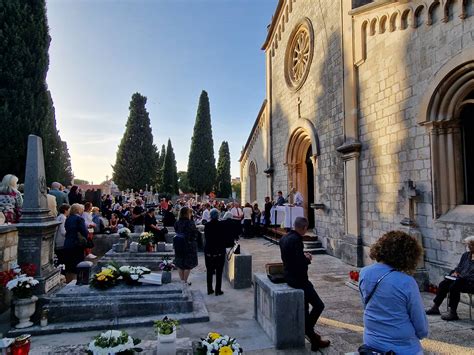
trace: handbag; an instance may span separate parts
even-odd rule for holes
[[[77,234],[76,245],[77,246],[82,248],[86,248],[88,247],[87,244],[88,240],[82,234],[78,232]]]
[[[231,259],[233,254],[237,254],[236,255],[240,254],[240,244],[236,241],[235,240],[234,246],[228,251],[226,256],[228,261]]]
[[[358,348],[358,353],[361,355],[396,355],[394,354],[396,353],[391,350],[387,352],[381,351],[377,349],[370,347],[364,344]]]

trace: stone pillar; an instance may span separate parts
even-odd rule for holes
[[[45,174],[42,142],[41,138],[33,135],[29,135],[25,179],[25,188],[24,203],[20,222],[17,226],[19,232],[18,253],[18,264],[34,264],[37,269],[35,277],[39,282],[36,292],[40,294],[46,293],[58,285],[60,280],[60,271],[53,266],[54,246],[54,238],[57,227],[59,224],[53,217],[49,215],[49,210],[47,206],[47,190]]]

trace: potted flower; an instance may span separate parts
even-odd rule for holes
[[[178,324],[179,326],[179,321],[165,316],[162,320],[158,320],[154,322],[154,327],[158,337],[158,341],[162,343],[167,343],[176,341],[176,331]]]
[[[117,271],[110,268],[102,268],[102,271],[94,275],[90,281],[90,286],[99,289],[107,289],[112,287],[115,286],[117,278]]]
[[[145,267],[141,266],[121,266],[119,269],[121,275],[126,283],[130,285],[134,285],[138,284],[138,280],[145,274],[150,274],[151,270]]]
[[[162,270],[162,283],[170,283],[172,274],[171,271],[175,269],[175,265],[169,258],[165,257],[161,263],[159,265],[160,270]]]
[[[225,354],[242,354],[243,352],[242,348],[237,342],[235,338],[232,338],[226,335],[222,335],[218,333],[212,332],[207,334],[207,338],[202,338],[197,351],[198,355]]]
[[[129,239],[130,237],[131,232],[130,229],[123,227],[118,230],[118,233],[120,238]]]
[[[126,354],[134,354],[143,350],[135,346],[142,341],[139,339],[135,339],[130,336],[125,331],[109,330],[95,337],[89,344],[87,353],[93,355]]]
[[[33,295],[33,289],[39,282],[32,277],[25,274],[19,274],[18,276],[7,282],[6,287],[12,292],[15,299],[14,301],[15,309],[15,316],[19,319],[19,323],[16,326],[16,328],[24,328],[32,326],[34,324],[30,321],[30,317],[34,314],[37,297]]]
[[[146,251],[149,252],[150,252],[154,251],[153,244],[153,234],[149,232],[145,232],[141,234],[138,241],[140,245],[146,246]]]

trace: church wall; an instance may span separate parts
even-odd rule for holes
[[[270,192],[267,187],[268,183],[268,179],[264,171],[267,167],[267,162],[265,153],[267,144],[267,133],[264,127],[258,127],[254,135],[253,142],[249,148],[245,158],[241,163],[242,172],[241,189],[241,202],[243,206],[247,202],[251,203],[255,202],[250,199],[249,172],[250,163],[254,162],[257,171],[256,176],[256,188],[257,202],[261,210],[264,205],[264,200],[266,196],[270,196]]]
[[[451,58],[474,46],[474,20],[472,8],[468,7],[468,18],[460,19],[460,1],[456,2],[446,23],[442,21],[444,14],[441,5],[434,11],[431,25],[427,25],[428,16],[425,8],[416,17],[413,12],[423,1],[413,1],[408,4],[383,7],[368,13],[356,15],[356,26],[362,26],[362,20],[369,20],[367,27],[366,59],[358,68],[359,82],[359,137],[362,144],[360,163],[361,231],[363,240],[365,262],[369,262],[367,255],[368,247],[387,230],[401,229],[400,221],[405,217],[404,209],[405,201],[403,185],[406,180],[411,179],[422,194],[416,206],[416,221],[422,234],[427,266],[430,272],[430,279],[437,280],[446,269],[456,265],[464,248],[461,243],[462,239],[474,232],[474,225],[449,223],[433,219],[432,167],[429,130],[417,123],[421,102],[434,76]],[[396,30],[391,31],[390,17],[398,12]],[[401,15],[406,9],[411,9],[404,23]],[[385,14],[387,18],[385,25],[380,21]]]
[[[301,120],[306,119],[312,123],[319,138],[319,153],[315,175],[315,203],[325,203],[326,211],[316,211],[315,231],[324,241],[330,253],[337,254],[337,245],[344,232],[343,171],[343,164],[336,149],[343,141],[343,113],[342,92],[343,72],[341,46],[340,3],[333,1],[322,1],[320,6],[309,0],[296,0],[284,24],[284,30],[279,33],[277,44],[271,59],[272,84],[270,100],[272,119],[273,142],[272,147],[274,166],[273,191],[282,190],[285,197],[289,189],[288,167],[286,163],[286,152],[290,136],[296,127],[301,126]],[[308,78],[301,88],[296,92],[289,89],[285,79],[284,70],[285,54],[292,30],[305,16],[311,21],[314,31],[314,54]],[[301,100],[300,107],[301,118],[298,117],[298,107],[299,99]],[[316,146],[312,144],[313,154],[316,154]]]

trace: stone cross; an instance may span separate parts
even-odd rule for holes
[[[420,194],[412,180],[407,180],[404,185],[403,192],[404,192],[405,202],[404,213],[405,217],[401,222],[402,225],[409,226],[416,226],[415,217],[415,203],[419,200]]]
[[[298,118],[301,118],[301,104],[302,102],[300,97],[299,96],[297,100],[298,110]]]

